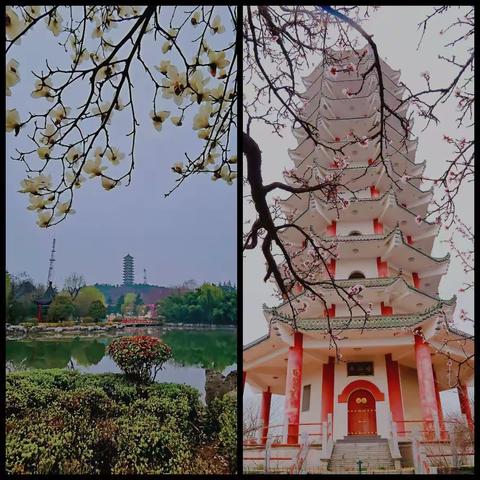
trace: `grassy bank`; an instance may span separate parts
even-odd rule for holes
[[[128,382],[122,374],[84,374],[63,370],[34,370],[6,374],[6,459],[7,473],[27,474],[109,474],[234,473],[236,434],[236,404],[234,398],[226,396],[212,402],[207,408],[201,403],[197,389],[188,386],[173,384],[156,384],[140,386]]]

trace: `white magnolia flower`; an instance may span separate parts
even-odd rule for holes
[[[218,102],[223,98],[224,98],[225,89],[225,85],[221,83],[219,83],[215,88],[209,91],[209,96],[212,97],[214,102]]]
[[[226,69],[221,69],[218,75],[217,76],[218,79],[224,79],[228,76],[227,75]]]
[[[62,27],[61,23],[63,19],[60,14],[56,10],[52,18],[47,17],[46,20],[47,26],[48,24],[48,29],[51,30],[54,35],[54,36],[58,36],[61,33]]]
[[[228,163],[232,164],[236,164],[237,162],[237,157],[238,156],[234,155],[228,159]]]
[[[228,177],[224,179],[228,185],[232,185],[235,178],[237,178],[237,174],[236,172],[232,172],[227,176]]]
[[[169,117],[170,113],[170,111],[164,111],[156,112],[152,111],[150,111],[150,116],[153,122],[154,128],[158,131],[160,131],[162,127],[163,122]]]
[[[171,28],[168,30],[168,34],[172,39],[176,39],[177,35],[178,35],[179,29]]]
[[[67,171],[66,176],[67,182],[71,185],[75,186],[76,188],[80,188],[82,183],[86,179],[82,176],[78,174],[78,178],[74,173],[68,172]]]
[[[211,129],[209,128],[205,128],[207,129],[203,129],[199,130],[198,135],[197,133],[198,138],[206,140],[209,138]]]
[[[117,184],[120,184],[120,182],[108,178],[104,176],[102,176],[101,182],[104,189],[108,191],[109,190],[113,189]]]
[[[104,30],[101,20],[97,19],[96,18],[95,23],[96,25],[92,32],[91,37],[94,38],[100,38],[103,36]]]
[[[182,124],[182,117],[180,116],[173,116],[169,118],[173,124],[177,126],[181,126]]]
[[[211,29],[214,34],[217,33],[222,33],[225,31],[225,27],[222,25],[220,16],[218,15],[216,15],[213,20],[211,24]]]
[[[68,214],[72,214],[76,212],[71,207],[71,202],[66,201],[68,202],[59,203],[56,209],[56,216],[59,217]]]
[[[58,138],[58,134],[57,130],[53,124],[48,124],[46,128],[41,134],[40,143],[41,143],[48,146],[52,146]]]
[[[161,73],[165,75],[166,75],[171,64],[170,60],[162,60],[159,66],[155,66],[156,69]]]
[[[163,91],[163,98],[172,98],[178,106],[182,104],[184,97],[185,90],[186,86],[186,77],[185,73],[179,73],[177,69],[173,64],[168,69],[167,74],[167,78],[163,80],[162,84],[164,88]]]
[[[81,52],[77,51],[76,51],[71,55],[71,59],[79,65],[90,58],[90,55],[86,48],[83,48]]]
[[[50,79],[43,79],[45,80],[38,79],[35,83],[35,88],[31,95],[34,98],[40,98],[45,97],[48,101],[52,102],[54,100],[55,94],[52,88]]]
[[[123,101],[119,96],[115,104],[114,109],[118,111],[120,111],[124,109],[125,107],[125,103],[124,105]]]
[[[210,50],[208,54],[211,75],[215,77],[217,69],[222,69],[229,65],[230,61],[226,57],[224,51],[217,52],[217,51]]]
[[[52,217],[52,214],[46,211],[39,211],[38,214],[37,225],[43,228],[47,227]]]
[[[50,157],[50,146],[42,146],[44,147],[40,147],[37,149],[37,153],[40,158],[40,159],[44,159],[48,160]]]
[[[172,166],[172,170],[177,173],[179,173],[179,174],[184,172],[184,166],[182,162],[177,162]]]
[[[27,18],[27,20],[30,24],[31,21],[39,16],[41,12],[41,7],[39,6],[27,6],[26,9],[26,11],[29,17],[31,17],[32,18]]]
[[[113,63],[114,64],[109,64],[100,68],[95,77],[95,81],[101,81],[105,79],[107,79],[114,75],[116,68],[117,64]],[[114,59],[111,61],[115,61]]]
[[[35,194],[39,192],[39,190],[51,188],[51,176],[39,175],[32,179],[27,178],[27,179],[22,180],[20,184],[22,188],[19,192],[22,193],[33,193]]]
[[[200,22],[201,15],[200,11],[197,10],[192,16],[191,19],[191,24],[195,26]]]
[[[98,146],[97,146],[94,152],[94,158],[102,160],[100,159],[103,157],[104,153],[104,149],[102,147]]]
[[[119,6],[118,9],[118,15],[121,17],[129,17],[133,15],[133,11],[132,7],[128,6]]]
[[[14,131],[16,136],[17,135],[20,128],[21,123],[19,114],[17,110],[15,109],[11,109],[13,110],[7,110],[6,117],[6,132],[10,132]]]
[[[189,78],[190,89],[191,95],[192,100],[196,100],[199,105],[203,99],[207,97],[208,90],[205,87],[209,80],[209,78],[204,78],[201,70],[196,70]]]
[[[108,115],[109,115],[108,119],[106,123],[109,124],[111,123],[111,114],[110,112],[110,116],[108,112],[111,106],[110,103],[106,102],[101,104],[99,107],[97,105],[92,111],[92,115],[97,115],[101,118],[101,122],[104,123]]]
[[[58,107],[50,112],[50,116],[53,122],[57,125],[59,125],[67,116],[70,112],[71,108],[69,107],[63,107],[63,105],[59,105]]]
[[[173,44],[171,42],[167,41],[165,41],[162,46],[162,53],[165,54],[172,48]]]
[[[200,107],[198,113],[194,116],[193,127],[194,130],[207,129],[209,126],[209,120],[212,113],[212,106],[209,104],[205,104]]]
[[[74,147],[71,147],[68,151],[66,156],[66,160],[71,164],[73,164],[77,162],[81,156],[82,154],[82,152],[78,149]]]
[[[5,11],[6,33],[7,39],[11,40],[15,38],[24,30],[25,26],[23,20],[19,19],[19,18],[15,12],[11,7],[7,6]]]
[[[90,178],[93,178],[102,174],[102,171],[106,170],[107,167],[101,166],[101,158],[99,157],[94,158],[96,159],[86,161],[83,169],[85,173],[90,175]]]
[[[224,164],[221,168],[219,173],[221,178],[225,179],[225,180],[229,178],[231,172],[229,166],[226,164]]]
[[[9,96],[11,95],[10,87],[12,87],[20,81],[20,77],[18,71],[18,67],[19,65],[17,61],[12,59],[6,64],[6,91],[7,91],[6,95]]]
[[[119,151],[119,149],[115,147],[113,147],[108,150],[107,151],[106,155],[108,159],[112,164],[117,165],[119,164],[121,159],[122,160],[125,156],[125,154]]]
[[[40,196],[42,195],[37,195],[30,193],[29,196],[29,200],[30,204],[27,208],[28,210],[32,210],[32,211],[45,209],[45,208],[52,200],[46,197]]]

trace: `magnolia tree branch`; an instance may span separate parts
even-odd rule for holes
[[[237,99],[236,9],[231,7],[89,6],[26,7],[18,6],[6,8],[6,53],[10,56],[21,50],[20,41],[28,42],[30,35],[44,29],[44,39],[48,46],[48,34],[58,39],[65,54],[45,59],[45,70],[32,73],[35,83],[32,87],[30,114],[20,114],[16,107],[7,110],[6,129],[32,146],[17,149],[13,159],[25,165],[27,176],[22,182],[20,191],[29,195],[29,209],[38,213],[38,226],[47,227],[57,224],[74,212],[72,207],[75,189],[80,188],[88,175],[90,179],[100,178],[103,189],[110,190],[125,182],[129,185],[134,170],[139,131],[145,112],[138,110],[139,95],[149,95],[143,88],[135,92],[142,70],[152,87],[152,106],[150,113],[149,127],[161,132],[167,120],[193,138],[194,152],[185,152],[185,160],[174,163],[170,168],[178,175],[175,184],[166,195],[170,194],[190,176],[203,173],[232,184],[236,176],[235,136]],[[15,88],[27,71],[14,57],[8,57],[6,78],[7,95],[15,103]],[[128,159],[119,144],[130,141]],[[156,52],[159,63],[151,62],[152,49]],[[160,144],[167,141],[163,132],[158,134]],[[130,124],[129,130],[122,132],[122,122]]]

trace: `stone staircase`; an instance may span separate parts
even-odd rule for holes
[[[337,473],[353,471],[358,471],[358,460],[362,460],[362,471],[367,472],[371,471],[394,470],[394,464],[387,440],[377,436],[348,436],[335,442],[330,460],[328,464],[328,470]]]

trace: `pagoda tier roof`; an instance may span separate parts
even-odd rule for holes
[[[387,305],[392,306],[395,312],[403,314],[415,313],[421,307],[431,308],[440,302],[450,306],[456,304],[456,296],[444,301],[436,295],[432,295],[409,284],[401,274],[394,277],[384,278],[372,278],[345,280],[336,279],[334,284],[328,280],[320,285],[310,287],[322,297],[328,306],[332,304],[359,309],[345,291],[354,286],[359,285],[365,287],[361,292],[362,298],[356,297],[362,305],[385,303]],[[324,304],[319,298],[315,297],[309,292],[303,292],[291,298],[292,304],[306,304],[304,311],[299,314],[299,318],[324,317]],[[285,301],[279,306],[272,308],[264,306],[264,310],[268,312],[274,311],[280,314],[288,315],[291,311],[290,301]]]
[[[335,141],[334,136],[327,131],[325,134],[325,126],[321,126],[319,130],[324,130],[324,139],[318,135],[313,139],[303,130],[305,138],[301,139],[296,147],[288,150],[290,157],[294,160],[302,161],[303,159],[322,147],[327,150],[332,159],[334,154],[342,152],[348,155],[351,153],[346,150],[352,150],[359,147],[358,141],[350,140],[345,140]],[[403,151],[407,153],[413,151],[415,152],[418,144],[418,138],[405,140],[407,142],[399,141],[394,141],[390,144],[385,144],[384,150],[386,155],[388,146],[390,145],[393,152]],[[377,145],[377,141],[367,143]],[[368,145],[365,151],[366,155],[368,151]],[[371,156],[366,158],[375,158]]]
[[[339,72],[333,77],[328,70],[326,74],[323,70],[319,70],[312,79],[303,80],[306,90],[301,96],[312,96],[326,85],[332,90],[339,86],[342,89],[349,84],[356,84],[361,85],[363,78],[356,72]],[[405,90],[404,86],[397,83],[401,75],[395,75],[394,79],[388,74],[382,71],[384,80],[388,80],[384,84],[386,88],[395,93],[395,95],[401,96]],[[367,76],[364,83],[370,87],[378,84],[376,71],[372,70]],[[354,87],[355,92],[358,87]]]
[[[34,300],[35,303],[41,305],[45,306],[50,304],[53,300],[57,294],[55,290],[52,285],[52,282],[50,282],[48,287],[42,296]]]
[[[403,234],[398,226],[393,230],[385,234],[358,235],[348,236],[325,237],[321,239],[323,242],[336,241],[336,259],[379,258],[383,261],[387,261],[390,268],[404,272],[417,272],[419,279],[420,287],[431,294],[436,294],[441,277],[448,271],[450,252],[443,257],[435,258],[409,244],[405,239]],[[294,263],[302,262],[302,253],[295,259]]]
[[[377,198],[361,198],[351,199],[349,205],[345,208],[337,210],[318,196],[315,192],[302,194],[293,194],[286,199],[279,201],[283,211],[287,214],[296,210],[298,214],[291,220],[307,230],[311,225],[320,235],[332,221],[347,221],[370,220],[377,218],[385,225],[395,226],[398,222],[406,235],[412,236],[415,242],[436,236],[441,228],[439,224],[423,220],[417,223],[415,213],[401,205],[395,191],[391,189]],[[294,235],[289,237],[289,241],[300,244],[305,238],[295,229]],[[422,248],[434,245],[429,239],[426,245],[421,244]]]
[[[337,119],[346,116],[353,116],[352,113],[361,111],[365,116],[369,116],[380,108],[380,100],[378,94],[378,87],[372,83],[367,83],[363,85],[361,90],[355,89],[349,90],[350,94],[344,93],[345,88],[342,88],[342,92],[340,96],[335,96],[335,93],[330,87],[317,92],[307,98],[303,95],[301,96],[305,98],[303,107],[300,112],[300,116],[306,121],[313,123],[319,115],[325,116],[329,119]],[[385,103],[401,117],[405,116],[411,101],[404,102],[389,90],[385,87]]]
[[[351,49],[343,49],[327,48],[328,55],[331,57],[337,57],[336,61],[339,62],[333,65],[344,66],[352,62],[356,66],[365,68],[365,72],[370,67],[373,60],[373,54],[369,45],[365,45],[364,47],[355,50]],[[393,78],[399,78],[401,74],[401,70],[392,68],[390,65],[380,58],[381,67],[387,74]],[[302,80],[310,80],[316,76],[320,72],[324,70],[324,66],[322,64],[318,64],[309,74],[302,76]],[[359,52],[363,52],[360,57]],[[330,64],[326,67],[329,68]]]
[[[402,175],[398,172],[394,170],[391,160],[385,158],[384,162],[377,162],[371,165],[352,165],[342,168],[327,168],[319,165],[314,166],[312,172],[317,174],[316,178],[325,178],[329,176],[333,178],[337,178],[339,187],[344,186],[348,187],[348,191],[345,192],[348,198],[354,194],[350,192],[355,192],[357,196],[370,196],[370,187],[374,186],[381,192],[385,192],[393,188],[397,191],[397,195],[401,204],[409,204],[407,208],[418,207],[423,207],[415,211],[415,214],[425,215],[427,211],[428,205],[433,197],[433,187],[427,190],[422,190],[416,185],[409,180],[401,181]],[[293,187],[298,187],[298,184],[293,177],[285,176],[285,182]],[[299,178],[308,179],[307,169],[294,171]],[[419,163],[417,171],[411,171],[408,175],[415,174],[413,175],[421,174],[425,166]],[[316,180],[314,184],[320,183]],[[365,190],[364,194],[361,190]]]
[[[444,312],[448,314],[452,314],[455,302],[439,301],[429,308],[416,313],[385,315],[371,315],[365,318],[365,315],[355,316],[333,317],[299,318],[294,322],[291,316],[279,313],[277,309],[270,309],[268,312],[272,322],[278,321],[291,327],[295,327],[300,331],[316,330],[327,331],[329,324],[332,331],[351,330],[375,330],[387,328],[409,327],[413,327],[426,320],[436,315]]]
[[[339,329],[335,329],[337,336],[336,343],[344,361],[365,361],[389,353],[400,365],[416,369],[413,329],[420,327],[429,345],[440,391],[455,388],[458,369],[449,367],[446,360],[450,358],[455,362],[463,362],[459,373],[462,384],[471,385],[473,378],[474,337],[456,328],[443,318],[442,309],[449,316],[453,307],[440,305],[414,315],[373,316],[365,323],[365,317],[338,319],[330,319],[343,321]],[[288,348],[293,342],[294,327],[291,322],[269,315],[269,333],[243,347],[243,366],[248,384],[257,391],[265,391],[269,386],[272,393],[284,395],[286,386]],[[300,320],[297,325],[299,331],[303,333],[303,369],[305,374],[315,374],[319,364],[327,363],[329,356],[335,355],[326,326],[317,319],[311,319],[307,322]]]

